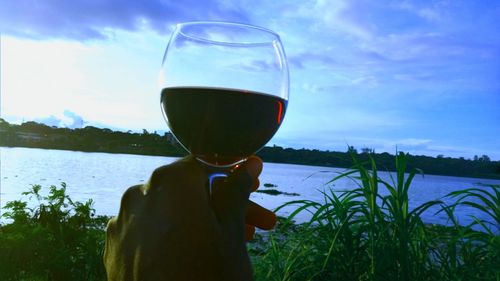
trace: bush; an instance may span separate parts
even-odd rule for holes
[[[51,185],[48,195],[44,196],[40,195],[41,185],[32,185],[29,191],[22,194],[29,199],[34,199],[37,203],[35,207],[31,208],[27,201],[19,200],[8,202],[5,206],[6,212],[2,213],[3,218],[11,222],[0,227],[0,280],[105,280],[105,272],[102,260],[105,236],[104,229],[109,218],[104,216],[95,216],[95,211],[92,206],[94,202],[90,199],[84,203],[71,200],[66,193],[66,184],[62,183],[60,188]]]

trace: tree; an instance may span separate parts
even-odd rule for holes
[[[489,157],[490,156],[484,155],[482,155],[479,159],[479,161],[484,162],[489,162],[491,161]]]
[[[363,148],[362,149],[362,153],[367,154],[374,154],[375,152],[375,150],[370,148],[365,148],[367,147]]]
[[[358,154],[357,149],[354,148],[354,146],[348,146],[348,148],[347,153]]]

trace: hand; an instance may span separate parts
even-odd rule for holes
[[[250,237],[254,230],[254,226],[266,229],[271,229],[276,221],[275,214],[248,200],[250,192],[256,189],[259,184],[258,177],[262,169],[262,161],[256,157],[251,157],[224,180],[218,179],[214,180],[212,196],[207,191],[208,171],[192,157],[188,157],[169,165],[156,169],[147,184],[129,188],[122,197],[119,215],[111,220],[108,225],[104,261],[109,280],[252,280],[251,264],[246,250],[245,239]]]

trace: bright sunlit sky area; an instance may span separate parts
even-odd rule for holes
[[[283,125],[269,144],[287,147],[340,151],[346,151],[348,144],[357,148],[371,148],[378,152],[394,153],[398,150],[417,155],[464,157],[487,155],[494,160],[500,159],[500,1],[415,1],[321,0],[278,1],[258,0],[167,0],[135,1],[131,0],[73,1],[0,0],[1,54],[1,117],[12,123],[34,120],[51,126],[82,127],[89,125],[124,130],[168,131],[167,126],[161,114],[157,81],[162,57],[170,35],[176,23],[197,20],[221,20],[252,24],[271,29],[280,34],[288,58],[290,70],[290,101]]]

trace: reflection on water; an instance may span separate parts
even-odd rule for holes
[[[75,152],[71,151],[0,147],[1,163],[0,175],[1,183],[1,207],[8,201],[20,199],[21,192],[26,191],[31,184],[41,184],[47,192],[49,185],[58,185],[62,182],[66,182],[68,194],[75,200],[84,201],[90,198],[94,200],[96,209],[98,214],[114,215],[118,212],[121,195],[130,186],[141,183],[147,180],[151,172],[157,167],[173,162],[176,158],[168,157],[119,154]],[[334,185],[324,185],[344,169],[284,164],[265,163],[263,172],[260,178],[261,183],[271,183],[278,186],[274,188],[285,193],[299,193],[301,196],[271,195],[260,193],[252,194],[251,199],[267,208],[273,209],[288,201],[305,199],[323,202],[322,191],[332,188],[336,191],[348,190],[356,187],[356,183],[352,180],[344,179],[336,181]],[[439,199],[451,191],[473,187],[479,182],[486,184],[500,184],[498,180],[464,178],[441,176],[426,175],[415,177],[410,192],[410,207],[414,207],[431,200]],[[433,215],[437,209],[433,209],[423,214],[425,221],[435,223],[446,223],[446,218],[445,214]],[[469,208],[458,209],[458,215],[462,223],[469,223],[471,215],[481,216],[476,210]],[[378,174],[386,180],[391,181],[388,173]],[[307,220],[307,215],[303,214],[298,220]],[[279,215],[286,215],[290,208],[285,210]],[[386,190],[382,189],[381,194],[387,194]],[[267,188],[261,185],[261,189]]]

